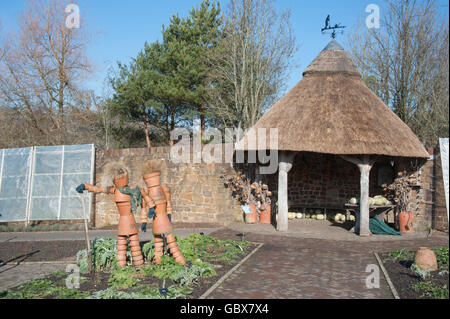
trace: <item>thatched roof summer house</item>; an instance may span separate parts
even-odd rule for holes
[[[266,148],[256,148],[270,150],[269,128],[278,128],[279,171],[278,184],[278,211],[279,217],[277,227],[279,231],[286,231],[288,225],[287,174],[291,167],[294,156],[299,152],[309,152],[338,155],[358,166],[360,171],[360,210],[359,231],[360,235],[369,235],[369,174],[375,160],[379,156],[414,158],[425,158],[429,156],[423,145],[407,125],[375,94],[367,87],[349,54],[333,39],[304,72],[302,80],[266,112],[253,128],[267,128]],[[255,150],[248,141],[249,136],[245,135],[238,145],[237,149],[246,151]]]

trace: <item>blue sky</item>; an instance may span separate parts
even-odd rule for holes
[[[161,29],[163,24],[168,25],[170,17],[177,12],[181,16],[187,16],[191,8],[198,5],[202,0],[77,0],[73,0],[80,6],[80,12],[90,29],[99,34],[91,44],[88,53],[98,70],[92,79],[86,86],[95,90],[97,94],[101,94],[105,76],[109,66],[115,66],[117,61],[126,63],[142,49],[145,41],[150,42],[161,39]],[[292,88],[301,78],[302,72],[328,43],[330,39],[329,35],[322,35],[320,31],[324,24],[326,15],[330,14],[332,23],[341,23],[349,27],[353,27],[357,20],[368,15],[365,11],[366,6],[370,4],[377,4],[381,6],[382,0],[275,0],[275,6],[281,10],[291,9],[291,21],[296,37],[299,49],[296,54],[293,62],[300,67],[292,71],[286,84],[288,90]],[[15,28],[18,15],[24,6],[26,0],[0,0],[0,16],[3,32]],[[443,14],[448,14],[448,0],[438,0]],[[345,32],[344,35],[338,35],[337,39],[341,44],[345,44]],[[227,6],[229,0],[220,0],[223,9]]]

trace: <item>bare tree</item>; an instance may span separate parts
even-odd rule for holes
[[[214,50],[209,58],[211,66],[209,97],[210,107],[222,123],[223,126],[232,126],[239,129],[245,129],[254,125],[262,115],[278,98],[284,87],[287,71],[292,67],[291,59],[296,49],[295,42],[295,37],[290,25],[290,11],[279,13],[273,8],[273,1],[267,0],[231,0],[225,19],[226,23],[224,34],[219,50]]]
[[[47,1],[28,1],[26,7],[19,20],[19,30],[17,34],[10,34],[6,40],[6,54],[0,64],[0,91],[4,105],[18,112],[27,125],[25,134],[29,136],[29,143],[63,144],[65,140],[65,111],[79,106],[80,101],[85,101],[85,93],[81,84],[93,70],[86,56],[86,49],[90,39],[84,28],[67,28],[66,23],[66,18],[65,8],[71,1],[57,0]]]
[[[382,11],[381,25],[379,29],[366,29],[362,24],[350,35],[349,44],[352,53],[369,87],[382,98],[385,103],[392,108],[401,119],[412,128],[428,148],[436,145],[438,137],[444,137],[448,136],[449,105],[448,100],[448,46],[448,21],[445,17],[439,18],[437,3],[433,0],[422,2],[413,0],[387,0]]]

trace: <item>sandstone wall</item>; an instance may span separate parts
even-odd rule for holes
[[[170,147],[156,147],[151,149],[150,153],[145,149],[100,150],[96,150],[96,174],[95,179],[97,184],[103,183],[109,167],[117,163],[125,166],[130,173],[130,185],[137,185],[144,187],[142,176],[146,173],[156,170],[161,170],[161,183],[167,185],[171,190],[174,213],[172,217],[174,222],[203,223],[215,223],[226,224],[234,220],[242,220],[242,215],[240,207],[235,201],[228,190],[220,180],[220,176],[232,169],[230,165],[217,163],[207,164],[175,164],[170,159]],[[96,227],[100,227],[117,224],[119,216],[111,195],[97,194],[94,200],[94,215],[91,219]],[[138,213],[135,219],[139,222]]]

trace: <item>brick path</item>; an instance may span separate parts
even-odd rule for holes
[[[207,298],[215,299],[254,298],[279,299],[370,299],[377,298],[388,299],[393,298],[382,272],[380,270],[380,289],[367,289],[365,285],[367,264],[378,264],[373,252],[385,252],[403,248],[416,249],[420,246],[436,247],[441,246],[448,246],[448,234],[440,234],[434,235],[429,239],[424,238],[420,239],[360,242],[356,241],[340,241],[320,239],[302,238],[246,233],[245,239],[265,244]],[[211,234],[221,239],[239,239],[237,230],[223,229]]]

